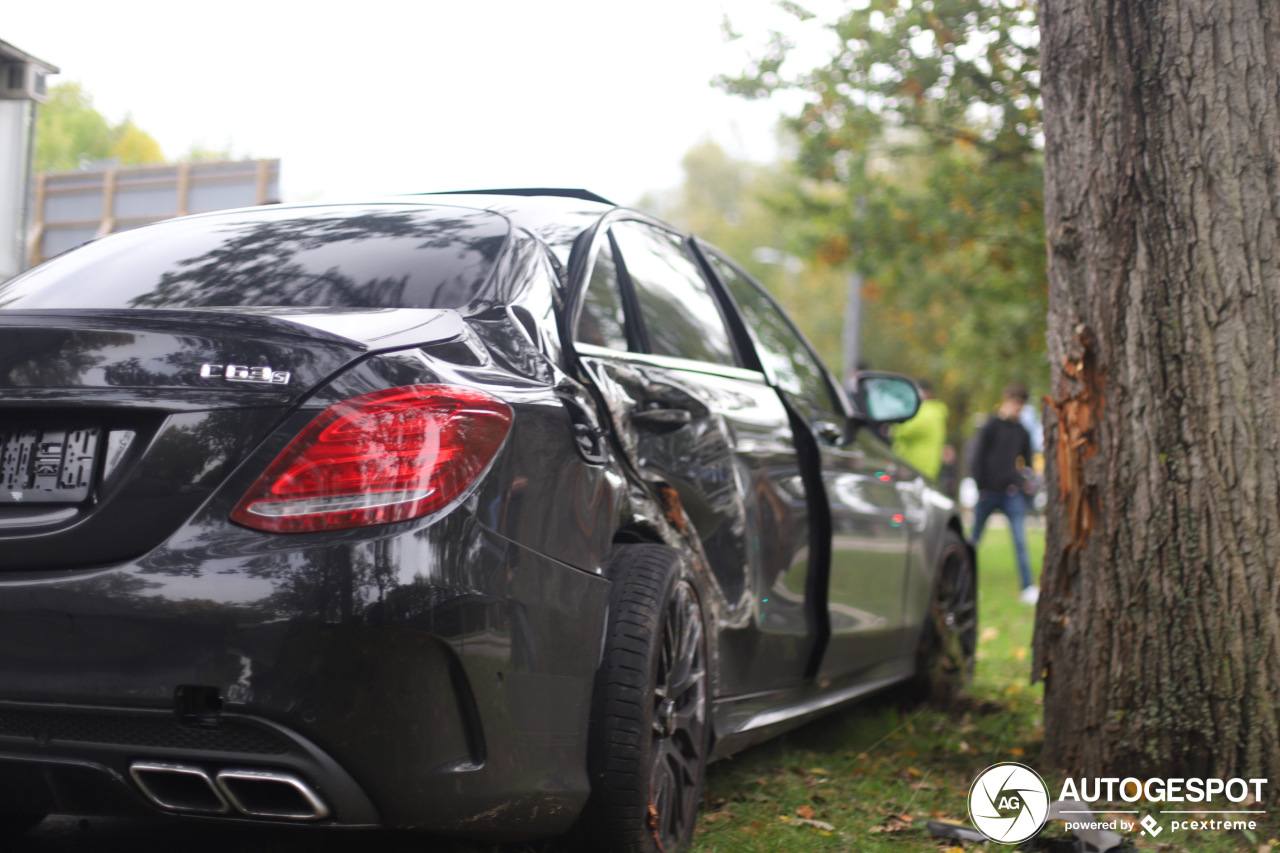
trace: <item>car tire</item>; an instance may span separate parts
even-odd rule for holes
[[[582,849],[602,853],[671,853],[684,849],[693,833],[710,740],[707,642],[703,608],[679,552],[659,545],[631,545],[616,549],[607,570],[613,582],[606,639],[594,691],[588,761],[592,790],[580,822],[578,840]]]
[[[21,837],[31,831],[43,821],[47,815],[39,813],[35,814],[0,814],[0,840],[13,840]]]
[[[948,530],[943,539],[929,610],[926,616],[917,653],[917,671],[913,692],[919,698],[945,706],[954,703],[972,679],[977,639],[977,595],[976,572],[972,550],[954,530]]]

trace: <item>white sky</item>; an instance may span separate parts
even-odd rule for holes
[[[794,28],[797,23],[766,0],[557,0],[465,2],[370,0],[268,0],[207,3],[81,0],[3,1],[0,38],[62,69],[53,79],[83,82],[99,110],[114,122],[128,113],[174,158],[198,141],[217,148],[230,141],[234,155],[281,158],[284,200],[334,199],[377,193],[513,186],[583,186],[623,204],[633,202],[645,191],[679,184],[681,156],[701,139],[712,138],[736,156],[765,161],[776,155],[775,128],[782,101],[749,102],[723,94],[709,84],[715,74],[739,72],[771,28]],[[743,39],[727,44],[719,28],[726,10]]]

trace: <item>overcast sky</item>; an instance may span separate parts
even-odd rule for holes
[[[284,200],[334,199],[377,193],[513,186],[582,186],[625,204],[647,191],[679,184],[681,155],[701,139],[712,138],[737,156],[764,161],[776,156],[775,124],[783,102],[744,102],[710,86],[713,76],[744,69],[748,52],[763,43],[769,28],[796,25],[768,0],[568,0],[465,2],[234,0],[216,3],[55,0],[22,3],[4,2],[0,38],[62,69],[51,81],[77,80],[88,89],[98,109],[114,122],[128,113],[175,158],[196,142],[220,148],[229,141],[235,155],[281,158]],[[726,12],[744,39],[727,43],[720,28]]]

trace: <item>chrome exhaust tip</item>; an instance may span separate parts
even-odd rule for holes
[[[225,814],[232,810],[228,802],[205,770],[196,766],[150,762],[134,762],[129,769],[130,775],[141,790],[154,804],[168,810],[208,814]]]
[[[249,816],[296,820],[318,820],[329,816],[329,810],[317,793],[306,782],[291,774],[272,770],[231,769],[219,771],[216,776],[217,786],[236,810]]]

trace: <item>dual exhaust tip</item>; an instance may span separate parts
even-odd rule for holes
[[[152,762],[135,762],[130,767],[130,774],[137,785],[154,804],[169,810],[214,815],[236,813],[256,817],[295,820],[321,820],[330,814],[328,807],[307,783],[290,773],[272,770],[224,769],[213,775],[199,766]]]

